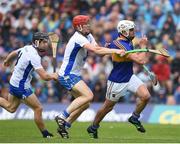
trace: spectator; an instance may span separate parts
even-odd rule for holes
[[[161,86],[160,93],[163,93],[172,90],[172,94],[176,95],[175,92],[177,91],[179,85],[178,80],[178,74],[174,71],[175,67],[179,67],[177,61],[178,50],[180,49],[179,41],[180,37],[179,6],[179,2],[174,0],[128,0],[124,1],[110,0],[93,0],[89,1],[79,0],[54,0],[53,3],[49,0],[10,0],[12,1],[5,0],[1,0],[0,5],[0,55],[1,53],[0,64],[7,54],[6,53],[23,46],[29,43],[29,40],[34,32],[41,31],[55,31],[60,37],[60,43],[58,46],[57,55],[58,67],[60,67],[64,54],[64,52],[67,41],[74,32],[74,31],[71,25],[73,16],[81,14],[88,14],[91,18],[93,24],[92,31],[95,38],[99,45],[103,46],[113,40],[117,37],[116,27],[117,21],[124,19],[132,20],[135,21],[137,29],[136,35],[140,38],[141,34],[147,34],[149,40],[150,40],[148,48],[153,48],[162,47],[167,49],[171,56],[169,63],[171,67],[171,72],[169,72],[169,78],[168,80],[171,86],[162,87],[162,83]],[[92,55],[93,63],[90,68],[88,63],[88,68],[93,70],[93,72],[89,71],[84,73],[85,80],[90,87],[95,90],[95,84],[100,82],[105,92],[103,81],[104,82],[106,80],[112,65],[110,58],[97,58],[96,56]],[[56,87],[56,83],[52,83],[44,87],[49,87],[49,91],[41,91],[40,95],[47,94],[46,102],[60,102],[62,101],[66,103],[71,100],[70,96],[66,99],[67,94],[61,86]],[[8,81],[0,80],[0,89],[4,89]],[[157,93],[150,85],[150,91],[153,98],[156,98]],[[154,55],[152,55],[148,65],[150,69],[155,59]],[[10,75],[10,69],[6,71],[0,71],[2,75]],[[154,99],[151,103],[164,103],[163,99],[156,100]],[[136,73],[144,78],[144,73],[141,69]],[[62,93],[58,93],[56,89],[60,89]],[[39,77],[34,78],[39,82]],[[136,102],[133,98],[130,102]],[[50,60],[47,65],[51,65]],[[97,76],[102,75],[102,79]],[[51,97],[54,92],[54,98]],[[47,69],[51,71],[51,67]],[[142,30],[142,33],[138,32]],[[96,70],[96,74],[92,74],[95,72]],[[52,85],[53,91],[51,88]]]
[[[159,97],[161,101],[162,100],[164,102],[166,102],[166,97],[170,95],[172,95],[172,81],[170,79],[170,67],[166,59],[167,58],[165,58],[162,56],[157,56],[156,59],[156,63],[152,65],[152,71],[155,73],[160,84],[161,89],[159,93]]]

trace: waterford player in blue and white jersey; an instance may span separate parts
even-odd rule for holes
[[[93,94],[91,90],[90,89],[81,78],[81,71],[85,63],[86,58],[88,53],[87,54],[88,50],[100,55],[110,54],[115,53],[121,55],[125,54],[125,50],[115,49],[111,49],[103,47],[99,47],[91,33],[90,24],[90,19],[88,16],[82,15],[78,15],[73,18],[73,27],[74,27],[76,31],[70,39],[66,47],[63,62],[61,67],[59,71],[59,82],[68,90],[69,90],[72,95],[75,99],[72,102],[63,112],[63,113],[56,117],[55,119],[59,127],[58,130],[59,134],[64,138],[69,138],[68,133],[66,129],[66,127],[70,127],[73,121],[75,121],[82,112],[89,107],[89,103],[91,102],[93,98]]]
[[[121,58],[114,54],[112,56],[113,64],[113,68],[110,74],[108,79],[107,86],[106,99],[103,105],[98,111],[92,124],[88,127],[87,131],[91,137],[96,138],[98,138],[98,132],[99,124],[106,114],[112,110],[114,106],[119,100],[120,97],[125,96],[126,92],[129,91],[137,95],[137,101],[135,110],[132,114],[132,116],[127,120],[131,123],[136,126],[137,130],[143,133],[145,130],[140,121],[138,120],[140,116],[140,114],[143,110],[148,102],[150,98],[150,94],[146,86],[137,76],[133,74],[133,62],[134,62],[141,65],[147,63],[148,61],[148,57],[147,53],[134,53],[132,54],[128,54]],[[132,40],[134,39],[135,35],[135,25],[133,21],[125,20],[123,20],[118,23],[117,30],[119,34],[119,37],[108,45],[109,48],[115,47],[118,49],[125,49],[126,51],[133,50]],[[144,35],[140,40],[138,45],[142,48],[143,48],[147,46],[147,39]]]
[[[13,51],[8,55],[4,61],[4,66],[8,66],[10,65],[13,58],[17,57],[17,61],[14,68],[12,75],[10,79],[10,83],[8,100],[4,99],[5,98],[0,97],[0,106],[1,106],[8,111],[12,113],[14,113],[17,109],[21,102],[23,102],[31,108],[33,109],[34,113],[34,120],[37,126],[41,132],[44,138],[49,138],[53,136],[45,127],[42,117],[42,106],[36,96],[33,92],[31,88],[32,72],[35,70],[43,80],[49,81],[50,80],[57,80],[58,76],[56,73],[48,74],[44,69],[41,64],[41,56],[47,55],[47,51],[49,46],[49,38],[47,33],[37,32],[33,34],[33,38],[32,45],[27,45],[17,50]]]

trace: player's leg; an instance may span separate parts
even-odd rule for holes
[[[65,124],[64,122],[65,128],[65,129],[69,129],[70,128],[72,123],[79,117],[82,112],[88,108],[90,104],[88,103],[80,107],[70,114],[70,116],[66,119],[65,120]],[[74,93],[76,92],[71,91],[71,95],[73,95],[76,99],[78,96],[78,94]],[[60,133],[60,129],[58,129],[58,131],[62,137],[64,137],[66,136],[62,136],[61,131]],[[67,135],[68,134],[64,132],[64,135]],[[66,131],[67,133],[67,130]]]
[[[150,98],[150,94],[147,88],[143,82],[138,78],[134,75],[133,75],[130,80],[129,83],[129,87],[128,89],[132,92],[136,94],[137,98],[135,111],[133,112],[131,117],[127,120],[131,123],[136,127],[138,131],[143,132],[145,132],[145,130],[140,121],[139,122],[140,115],[143,110],[147,104]]]
[[[85,82],[81,80],[82,81],[80,81],[76,84],[74,86],[72,90],[73,93],[76,93],[75,99],[72,102],[68,107],[66,110],[68,113],[72,113],[73,112],[80,107],[86,104],[91,102],[93,99],[93,94],[89,87],[87,86]]]
[[[73,112],[72,112],[68,118],[67,117],[66,122],[68,122],[70,125],[80,116],[82,112],[86,110],[89,106],[91,104],[87,103],[77,109]]]
[[[10,94],[8,96],[8,100],[7,100],[4,98],[0,97],[0,106],[7,110],[9,112],[14,113],[20,104],[20,99]]]
[[[102,106],[98,111],[93,122],[94,127],[95,126],[99,126],[99,124],[105,116],[105,115],[111,111],[116,103],[117,102],[112,101],[108,99],[107,98]]]
[[[68,118],[71,113],[85,104],[91,102],[93,98],[93,94],[89,87],[86,84],[81,78],[82,77],[72,74],[71,74],[67,76],[59,76],[59,78],[58,79],[61,84],[62,85],[68,90],[70,91],[72,95],[75,99],[71,103],[66,109],[60,117],[62,117],[64,119]]]
[[[55,118],[55,119],[59,127],[58,129],[58,133],[64,138],[69,138],[68,133],[65,129],[67,129],[64,127],[70,127],[70,122],[72,123],[73,121],[77,119],[77,118],[88,106],[91,101],[92,101],[93,97],[92,91],[89,88],[85,83],[85,82],[81,80],[75,84],[71,91],[71,92],[75,98],[67,108],[63,111],[64,112]]]
[[[84,109],[82,106],[83,106],[90,103],[91,102],[93,98],[93,94],[91,90],[89,88],[85,83],[85,82],[81,80],[82,81],[80,81],[76,84],[74,86],[72,90],[71,91],[71,92],[75,98],[62,114],[60,116],[61,118],[66,119],[70,116],[71,113],[79,109],[81,109],[81,107]],[[76,93],[76,95],[73,94]]]
[[[90,103],[86,103],[71,113],[70,116],[66,119],[66,123],[67,121],[70,125],[71,124],[79,117],[81,113],[89,107]],[[74,98],[78,98],[79,97],[79,93],[77,93],[77,92],[72,90],[71,93],[71,94]]]
[[[48,132],[48,131],[45,127],[45,125],[42,118],[42,112],[43,108],[41,104],[37,98],[35,94],[32,94],[29,96],[25,99],[24,98],[24,103],[33,109],[34,113],[34,120],[37,126],[41,132],[44,138],[48,138],[53,136],[52,134]]]
[[[85,104],[77,109],[71,113],[67,119],[65,119],[65,128],[68,129],[70,128],[72,123],[79,117],[81,113],[89,107],[90,103],[86,103],[88,104]],[[71,93],[74,97],[78,97],[78,96],[75,92],[71,91]]]
[[[143,110],[149,101],[150,99],[150,94],[146,86],[143,84],[144,85],[140,85],[137,90],[136,94],[137,98],[136,104],[136,108],[134,112],[138,115],[140,115]]]
[[[90,125],[87,129],[88,134],[89,132],[90,137],[94,138],[98,138],[98,132],[99,124],[105,116],[106,114],[112,110],[114,106],[118,101],[120,97],[124,95],[123,93],[123,89],[128,85],[126,84],[122,84],[113,82],[108,80],[107,85],[106,99],[103,105],[102,106],[98,111],[96,115],[92,125]]]
[[[90,125],[87,129],[88,134],[89,132],[90,137],[94,138],[98,138],[98,134],[97,129],[99,128],[99,124],[105,116],[105,115],[111,111],[116,103],[117,102],[112,101],[108,99],[106,99],[104,103],[100,109],[98,111],[96,115],[92,125]]]

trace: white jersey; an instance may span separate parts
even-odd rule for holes
[[[29,46],[24,46],[24,47],[17,50],[18,54],[17,62],[16,63],[10,80],[10,84],[15,87],[18,87],[23,89],[27,89],[31,87],[30,83],[32,79],[32,72],[37,69],[42,68],[43,68],[41,64],[41,58],[38,54],[37,50],[31,45],[27,45]]]
[[[66,46],[63,62],[59,71],[59,75],[61,76],[65,76],[69,74],[74,74],[80,76],[81,74],[81,70],[83,67],[85,63],[85,61],[87,57],[87,49],[83,48],[84,45],[88,43],[94,44],[95,45],[97,44],[92,34],[87,35],[86,37],[79,33],[80,32],[75,32],[71,38],[70,39]]]

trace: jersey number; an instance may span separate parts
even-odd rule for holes
[[[20,50],[18,53],[18,56],[15,66],[17,65],[19,60],[22,55],[22,52]]]

